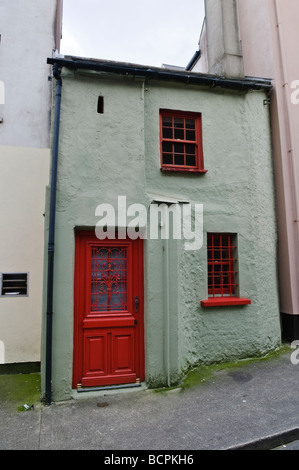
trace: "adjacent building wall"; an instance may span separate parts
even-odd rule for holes
[[[209,67],[208,67],[207,46],[207,36],[206,19],[204,19],[200,36],[199,42],[200,58],[196,62],[191,68],[192,71],[199,73],[208,73]]]
[[[5,87],[5,105],[1,105],[0,115],[3,119],[0,128],[0,145],[8,145],[41,148],[50,148],[49,136],[50,110],[49,105],[51,98],[51,84],[48,78],[51,74],[51,70],[46,61],[48,56],[52,56],[52,51],[59,48],[59,43],[55,44],[57,4],[57,0],[40,1],[36,0],[2,0],[0,6],[0,32],[1,36],[0,51],[0,78]]]
[[[45,190],[49,180],[51,87],[51,70],[47,63],[47,58],[54,50],[59,48],[62,2],[58,0],[0,0],[0,81],[2,90],[0,104],[0,213],[1,217],[0,228],[1,245],[0,250],[0,273],[29,272],[29,293],[27,297],[12,298],[0,297],[0,341],[2,346],[0,358],[0,363],[39,362],[41,353],[41,333],[43,256],[44,234]]]
[[[243,60],[239,32],[239,28],[236,4],[236,0],[205,0],[205,14],[206,14],[204,27],[202,31],[199,44],[202,56],[201,60],[194,66],[193,71],[231,77],[240,77],[244,76]]]
[[[48,181],[49,171],[49,150],[9,146],[0,146],[1,187],[0,210],[1,217],[0,228],[1,235],[0,256],[1,272],[29,273],[28,281],[29,285],[28,296],[19,298],[6,296],[0,298],[0,339],[4,344],[5,349],[2,363],[36,362],[40,361],[41,335],[41,315],[43,255],[44,238],[43,233],[44,229],[45,193],[45,186]]]
[[[297,56],[299,9],[299,3],[295,0],[268,0],[264,2],[252,1],[248,2],[238,1],[245,74],[272,78],[274,87],[271,99],[271,117],[272,123],[273,157],[275,165],[277,212],[279,231],[280,306],[282,314],[284,335],[289,339],[299,338],[299,217],[299,165],[298,161],[299,143],[299,103],[291,97],[296,91],[295,81],[299,79],[299,67]]]
[[[250,0],[249,2],[239,1],[237,2],[239,26],[244,65],[244,76],[250,76],[268,78],[274,79],[274,62],[272,41],[271,24],[272,21],[269,14],[269,1]]]

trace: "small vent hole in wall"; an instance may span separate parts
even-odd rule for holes
[[[97,113],[103,114],[104,112],[104,98],[103,96],[99,96],[98,98],[97,109]]]

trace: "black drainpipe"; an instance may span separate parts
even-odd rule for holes
[[[46,405],[50,405],[52,400],[52,392],[51,388],[52,378],[52,333],[53,311],[53,291],[54,269],[54,250],[55,228],[56,197],[57,175],[58,154],[59,140],[60,115],[62,82],[61,75],[61,70],[57,64],[53,64],[53,74],[56,80],[56,92],[55,105],[54,126],[53,141],[52,160],[51,183],[50,203],[49,226],[48,255],[48,267],[47,290],[47,311],[46,334],[46,367],[45,390],[45,397]]]

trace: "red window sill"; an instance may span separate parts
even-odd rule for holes
[[[217,298],[211,298],[207,300],[203,300],[201,301],[201,305],[205,307],[224,306],[244,305],[248,305],[251,304],[251,300],[246,298],[230,297],[221,297]]]
[[[203,169],[191,168],[173,167],[161,167],[161,171],[164,172],[184,172],[201,173],[207,173],[208,170]]]

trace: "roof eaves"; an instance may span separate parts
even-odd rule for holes
[[[86,70],[127,75],[152,79],[168,81],[173,81],[188,84],[194,84],[212,87],[219,87],[240,90],[266,90],[270,91],[272,87],[271,81],[267,79],[243,78],[238,79],[223,77],[207,74],[197,73],[184,70],[182,71],[135,64],[129,63],[86,58],[71,56],[47,58],[47,63],[52,65],[56,64],[60,67],[65,67],[74,70]]]

